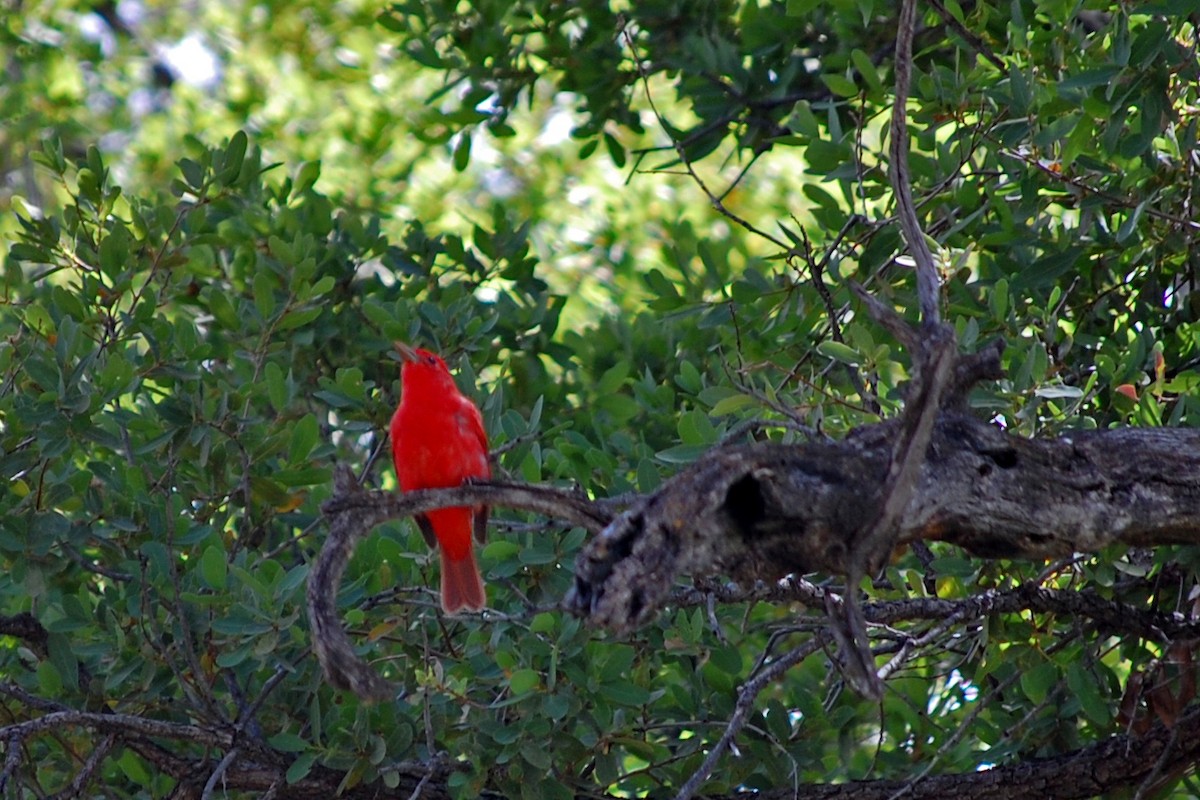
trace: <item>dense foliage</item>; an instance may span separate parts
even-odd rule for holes
[[[240,733],[247,753],[291,783],[335,774],[334,786],[395,785],[441,753],[458,767],[443,780],[453,796],[566,797],[582,794],[667,796],[693,773],[732,714],[739,687],[768,657],[810,639],[824,613],[789,604],[683,602],[628,640],[616,640],[558,611],[584,532],[499,510],[481,560],[492,610],[481,617],[439,617],[435,561],[410,523],[385,524],[358,548],[342,590],[345,620],[367,655],[406,691],[397,702],[369,706],[325,686],[309,648],[303,594],[335,463],[351,464],[366,486],[395,488],[383,432],[398,395],[395,338],[440,349],[482,408],[502,470],[514,479],[577,486],[597,498],[647,491],[730,433],[792,441],[834,435],[897,413],[908,360],[851,302],[850,277],[913,318],[914,287],[894,224],[885,145],[892,90],[893,4],[872,0],[578,2],[224,3],[182,8],[63,1],[2,18],[6,80],[0,87],[0,255],[0,598],[4,725],[56,710],[103,711]],[[973,394],[974,411],[1028,437],[1112,424],[1191,425],[1200,420],[1196,268],[1200,16],[1183,0],[1152,5],[1018,0],[1012,3],[923,3],[910,110],[914,193],[945,278],[944,309],[966,351],[1002,336],[1007,379]],[[936,631],[874,706],[852,695],[818,652],[759,695],[750,723],[704,789],[709,795],[827,781],[957,772],[1075,749],[1166,713],[1131,689],[1191,661],[1189,651],[1107,631],[1066,615],[1025,613],[988,616]],[[1153,609],[1190,611],[1197,584],[1193,551],[1108,552],[1055,565],[987,562],[935,547],[931,563],[905,553],[867,593],[880,600],[934,594],[948,600],[1031,581]],[[162,797],[199,770],[201,788],[225,755],[184,736],[146,740],[74,726],[23,736],[2,772],[15,797],[47,797],[86,775],[85,797]],[[217,72],[203,81],[171,59],[181,51],[210,54]],[[1163,775],[1161,787],[1195,793],[1190,777]],[[44,630],[18,627],[29,611]],[[1169,689],[1188,703],[1187,680]]]

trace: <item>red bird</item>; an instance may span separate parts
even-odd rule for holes
[[[394,345],[403,362],[401,374],[401,400],[389,426],[394,463],[401,491],[454,487],[471,478],[490,479],[487,438],[479,409],[459,391],[445,362],[434,353],[399,342]],[[486,601],[484,586],[473,552],[472,535],[481,543],[486,540],[487,506],[434,509],[415,518],[428,545],[440,547],[442,575],[441,584],[441,606],[447,614],[484,608]]]

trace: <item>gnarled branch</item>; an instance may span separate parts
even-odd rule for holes
[[[330,522],[329,535],[309,576],[307,587],[307,604],[313,636],[313,647],[327,679],[335,687],[349,690],[366,700],[385,700],[395,695],[396,689],[358,656],[338,617],[336,599],[338,586],[356,543],[380,522],[447,506],[484,504],[526,510],[561,520],[596,533],[612,520],[611,504],[590,499],[581,493],[552,487],[497,483],[476,483],[448,489],[431,489],[400,494],[389,492],[367,492],[360,489],[348,468],[340,467],[335,475],[335,496],[322,507]]]
[[[856,543],[874,517],[874,505],[889,463],[896,422],[863,427],[842,442],[793,445],[765,444],[717,449],[625,511],[579,554],[569,608],[597,623],[625,631],[646,621],[666,599],[678,575],[728,574],[741,578],[768,579],[817,571],[847,575]],[[947,541],[985,558],[1047,559],[1096,550],[1115,542],[1141,546],[1200,542],[1200,431],[1189,429],[1121,429],[1079,432],[1053,440],[1027,440],[957,412],[944,412],[937,420],[917,485],[898,525],[898,545],[924,539]]]

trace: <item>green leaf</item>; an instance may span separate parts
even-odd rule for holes
[[[259,315],[264,320],[269,320],[274,312],[276,305],[275,291],[276,281],[271,274],[265,271],[259,271],[255,276],[253,282],[253,292],[254,302]]]
[[[703,387],[702,380],[699,370],[689,361],[682,361],[679,366],[679,372],[676,378],[676,384],[685,391],[694,394],[699,393]]]
[[[298,197],[308,192],[313,188],[321,173],[321,161],[306,161],[301,164],[298,169],[293,183],[292,192],[292,197]]]
[[[319,434],[319,424],[314,414],[308,413],[293,424],[289,450],[288,461],[293,464],[306,460],[318,442]]]
[[[818,173],[831,172],[850,159],[851,154],[848,148],[840,144],[819,139],[811,142],[806,149],[806,155],[810,168]]]
[[[537,688],[540,682],[540,675],[536,670],[524,668],[515,670],[510,674],[508,682],[510,690],[516,695],[523,695],[532,691]]]
[[[269,400],[276,412],[282,412],[288,405],[290,399],[282,368],[274,362],[268,362],[264,367],[263,373],[268,393]]]
[[[1006,322],[1009,300],[1009,292],[1008,281],[1004,278],[999,278],[993,286],[989,296],[989,310],[993,319],[997,322],[1002,323]]]
[[[642,687],[626,682],[607,683],[600,686],[600,694],[607,699],[619,705],[636,707],[646,704],[650,698],[650,692]]]
[[[36,673],[38,690],[43,696],[52,698],[61,696],[63,689],[63,679],[57,668],[48,661],[40,661],[37,667]]]
[[[534,616],[530,624],[530,631],[533,633],[548,633],[554,630],[557,624],[557,619],[554,614],[547,612],[542,612]]]
[[[517,558],[521,550],[521,546],[511,540],[503,539],[496,539],[488,542],[483,551],[483,557],[490,561],[505,561]]]
[[[712,408],[710,413],[714,416],[724,416],[736,413],[750,407],[755,407],[760,403],[757,399],[751,396],[743,394],[734,394],[725,397],[718,401]]]
[[[787,0],[786,7],[786,14],[790,17],[803,17],[808,15],[820,4],[821,0]]]
[[[241,171],[248,145],[248,138],[244,130],[238,130],[231,138],[222,156],[222,161],[217,178],[222,184],[229,185],[236,181]]]
[[[217,590],[222,590],[226,589],[227,573],[227,567],[226,554],[224,548],[214,545],[209,545],[201,556],[201,575],[206,584],[211,588]]]
[[[193,159],[185,158],[176,163],[184,178],[186,187],[194,194],[200,194],[205,184],[205,171],[204,167]]]
[[[1067,667],[1066,678],[1071,694],[1078,700],[1085,715],[1103,730],[1111,724],[1113,712],[1110,700],[1100,689],[1100,684],[1096,677],[1086,665],[1080,662],[1073,662]]]
[[[735,647],[716,647],[711,652],[711,663],[719,669],[732,675],[741,675],[743,668],[743,664],[741,652]]]
[[[310,308],[298,310],[291,310],[284,315],[279,321],[277,328],[281,332],[295,329],[303,327],[316,320],[322,314],[324,309],[318,306]]]
[[[55,668],[55,674],[61,681],[63,687],[69,690],[75,691],[79,689],[79,659],[73,651],[70,638],[64,634],[57,631],[48,635],[47,644],[49,657]]]
[[[300,755],[294,760],[288,768],[285,774],[286,779],[289,785],[293,785],[304,779],[310,772],[316,760],[317,754],[313,752],[307,752]]]
[[[878,69],[871,61],[866,52],[859,48],[851,50],[851,59],[856,69],[867,84],[871,92],[876,95],[882,95],[885,91],[878,73]]]
[[[625,149],[616,138],[606,131],[603,135],[605,146],[610,158],[618,169],[624,168],[626,161]]]
[[[832,92],[843,97],[855,97],[859,94],[859,90],[854,81],[845,76],[836,74],[824,74],[819,77]]]
[[[281,732],[270,736],[267,740],[268,744],[278,750],[285,752],[302,752],[308,748],[309,744],[304,738],[293,733]]]
[[[1072,386],[1062,385],[1055,385],[1051,386],[1045,386],[1035,389],[1036,396],[1042,397],[1048,399],[1076,399],[1083,396],[1084,392],[1081,388]]]
[[[656,452],[655,457],[666,464],[687,464],[693,462],[708,450],[708,445],[679,445]]]
[[[623,386],[630,373],[632,365],[630,361],[622,359],[605,371],[596,384],[595,393],[600,396],[612,394]]]
[[[130,748],[124,748],[116,761],[124,776],[135,785],[147,788],[152,787],[152,778],[145,764],[135,751]]]
[[[472,143],[472,138],[469,133],[465,132],[458,137],[453,150],[453,167],[458,172],[463,172],[469,166]]]
[[[823,356],[855,367],[863,362],[863,358],[855,349],[843,343],[832,340],[824,340],[817,345],[817,352]]]
[[[1022,671],[1020,679],[1020,683],[1022,690],[1033,703],[1041,703],[1045,701],[1050,691],[1055,685],[1059,679],[1059,668],[1054,662],[1044,661],[1029,669]]]

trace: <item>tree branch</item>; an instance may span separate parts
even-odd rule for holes
[[[853,551],[870,521],[890,457],[897,421],[863,427],[841,442],[790,445],[764,444],[716,449],[620,515],[577,556],[575,585],[566,601],[568,608],[598,624],[626,631],[646,621],[668,599],[677,576],[728,574],[743,580],[770,580],[817,571],[848,575]],[[1046,559],[1093,551],[1115,542],[1138,546],[1200,542],[1200,431],[1189,429],[1121,429],[1079,432],[1054,440],[1027,440],[957,412],[943,412],[937,419],[914,492],[898,524],[897,544],[927,539],[951,542],[985,558]]]
[[[307,600],[314,650],[328,681],[335,687],[352,691],[364,700],[379,701],[393,697],[398,689],[374,671],[354,650],[337,614],[337,588],[355,546],[373,527],[385,521],[447,506],[484,504],[535,512],[598,533],[612,518],[611,504],[591,500],[579,492],[544,486],[496,483],[476,483],[448,489],[433,489],[404,493],[363,491],[346,467],[339,467],[335,477],[335,494],[322,508],[330,522],[330,532],[307,581]]]
[[[912,193],[908,162],[909,136],[907,126],[907,109],[912,67],[912,46],[916,17],[916,0],[902,0],[898,19],[895,60],[895,94],[891,124],[890,150],[891,166],[890,176],[897,202],[897,216],[911,255],[915,261],[921,319],[926,325],[940,322],[940,297],[938,273],[918,219]]]
[[[76,796],[95,779],[104,759],[119,745],[127,746],[194,791],[173,796],[200,797],[214,794],[216,787],[229,792],[268,792],[274,789],[277,800],[315,800],[336,796],[356,800],[400,800],[411,796],[416,787],[425,781],[425,798],[448,798],[447,783],[452,767],[406,760],[389,768],[401,778],[390,790],[379,783],[343,789],[344,772],[314,764],[307,776],[288,782],[284,776],[294,757],[244,739],[240,741],[232,730],[166,721],[131,714],[97,713],[64,708],[0,727],[0,739],[5,749],[0,777],[0,790],[10,782],[25,757],[24,743],[35,737],[50,735],[62,736],[67,729],[87,729],[103,735],[92,754],[80,768],[64,797]],[[0,692],[32,710],[44,710],[53,704],[29,694],[11,682],[0,683]],[[168,751],[160,742],[182,744],[179,752]],[[204,751],[204,755],[184,755],[198,752],[196,745]],[[69,738],[77,738],[79,734],[72,731]],[[214,763],[214,753],[223,755]]]

